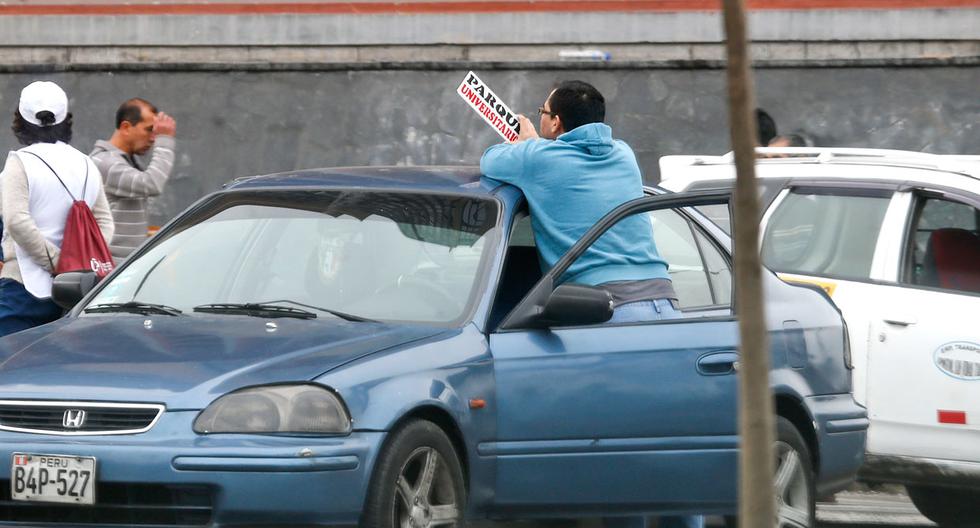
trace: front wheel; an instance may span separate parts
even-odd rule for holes
[[[369,489],[360,526],[364,528],[404,528],[453,527],[462,526],[466,492],[460,461],[452,444],[444,432],[432,422],[418,420],[408,423],[394,430],[379,456]]]
[[[776,518],[774,522],[774,528],[812,528],[815,524],[815,481],[809,449],[799,432],[790,421],[782,417],[777,417],[777,437],[774,446],[774,453],[776,457],[776,468],[774,477],[775,507]],[[726,525],[731,528],[737,527],[736,517],[726,517]]]
[[[973,528],[980,527],[980,490],[907,485],[906,488],[913,503],[922,515],[928,518],[943,528]]]

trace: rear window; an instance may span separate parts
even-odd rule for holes
[[[832,194],[823,190],[814,192],[794,189],[784,199],[773,214],[764,233],[762,254],[765,266],[777,271],[861,280],[870,278],[871,266],[877,239],[889,200],[888,194],[866,195]]]

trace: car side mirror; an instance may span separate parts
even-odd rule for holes
[[[544,326],[570,326],[596,324],[607,322],[613,316],[613,300],[611,294],[607,291],[598,287],[576,284],[564,284],[557,287],[550,295],[539,317],[539,323]]]
[[[58,305],[66,309],[70,309],[76,305],[88,292],[92,290],[98,281],[98,278],[94,272],[90,271],[76,271],[59,274],[54,277],[52,287],[52,300]]]

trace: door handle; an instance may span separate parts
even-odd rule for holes
[[[887,324],[904,327],[916,324],[917,320],[914,316],[907,314],[891,314],[891,315],[884,317],[883,320]]]
[[[733,373],[737,370],[739,355],[734,352],[718,352],[706,354],[697,360],[697,369],[700,374],[712,376],[715,375],[723,375]]]

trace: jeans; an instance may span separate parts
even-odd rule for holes
[[[640,301],[623,304],[615,308],[610,323],[623,323],[662,320],[681,318],[681,313],[675,309],[670,299],[657,299],[648,301]],[[704,516],[695,515],[693,516],[664,516],[659,518],[658,528],[704,528]],[[603,518],[605,528],[646,528],[648,519],[640,516],[633,517],[615,517]]]
[[[650,321],[681,318],[681,314],[673,305],[671,299],[655,299],[656,300],[629,302],[616,307],[609,323],[622,323]]]
[[[62,316],[63,310],[50,299],[39,299],[30,294],[21,283],[9,278],[2,278],[0,282],[0,337],[54,321]]]

